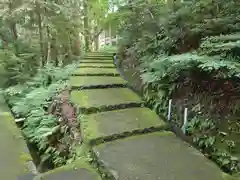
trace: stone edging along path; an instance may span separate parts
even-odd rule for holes
[[[32,180],[37,173],[37,171],[34,164],[26,143],[20,131],[16,125],[13,117],[10,110],[7,106],[2,95],[0,95],[0,145],[0,180]]]
[[[43,175],[42,179],[49,180],[63,180],[67,179],[72,180],[98,180],[102,179],[115,180],[228,180],[235,179],[228,175],[224,174],[216,165],[207,159],[199,152],[195,149],[175,136],[172,132],[168,131],[168,125],[151,110],[143,106],[143,101],[137,94],[127,87],[127,82],[120,76],[118,71],[114,67],[111,54],[97,53],[89,53],[81,62],[80,67],[73,75],[70,80],[72,86],[71,99],[74,103],[78,105],[80,110],[83,115],[81,119],[81,130],[83,137],[84,144],[90,147],[97,168],[94,168],[86,162],[82,162],[81,159],[68,166],[59,168]]]

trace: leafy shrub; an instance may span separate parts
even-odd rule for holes
[[[234,141],[231,141],[231,144],[229,143],[230,141],[225,138],[221,138],[221,140],[219,140],[218,134],[221,133],[216,127],[216,121],[214,121],[208,118],[204,118],[203,116],[199,115],[193,118],[188,124],[186,129],[188,134],[193,135],[193,141],[202,151],[213,159],[218,163],[220,167],[224,169],[225,171],[233,173],[234,172],[239,172],[240,169],[239,164],[239,159],[236,157],[232,155],[232,152],[235,147]],[[230,146],[232,147],[229,149],[218,148],[218,143],[224,144],[225,147]]]

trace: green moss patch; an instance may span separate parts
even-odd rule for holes
[[[217,166],[207,159],[198,151],[179,139],[171,133],[166,132],[156,132],[154,133],[146,134],[109,142],[94,147],[94,151],[100,162],[102,162],[105,167],[114,172],[116,179],[120,180],[131,179],[146,179],[153,180],[157,179],[166,180],[174,179],[181,180],[189,180],[187,179],[196,180],[224,180],[221,170]]]
[[[71,99],[75,104],[79,105],[81,109],[96,108],[100,110],[100,109],[105,107],[119,105],[124,104],[129,104],[133,103],[142,104],[142,101],[140,97],[128,88],[110,88],[108,89],[100,89],[82,90],[78,91],[74,90],[71,93]]]
[[[32,157],[30,155],[26,144],[20,132],[15,123],[15,121],[11,113],[6,112],[2,112],[0,115],[0,145],[1,143],[0,150],[0,169],[1,179],[12,180],[14,180],[23,175],[31,173],[28,166],[28,161],[32,161]]]
[[[102,63],[107,64],[113,64],[113,60],[106,60],[102,61],[98,60],[94,59],[96,60],[86,59],[84,59],[79,62],[84,63],[97,63],[104,64]]]
[[[99,63],[81,63],[80,66],[80,68],[85,67],[101,68],[115,68],[115,65],[111,63],[112,64],[108,64],[104,63],[103,64]]]
[[[70,83],[72,87],[94,87],[94,88],[98,87],[119,85],[126,86],[127,82],[120,77],[101,76],[85,76],[81,77],[73,76],[70,79]]]
[[[75,75],[113,75],[111,76],[119,75],[119,71],[118,73],[117,69],[113,68],[80,68],[73,73]]]
[[[123,134],[128,132],[133,133],[139,130],[144,130],[146,129],[166,127],[166,125],[163,120],[160,119],[156,114],[156,113],[147,108],[130,108],[128,109],[116,110],[86,115],[82,118],[81,125],[85,140],[87,142],[95,140],[101,140],[108,139],[115,136],[122,136]]]
[[[89,163],[84,159],[79,159],[77,161],[65,166],[63,166],[54,170],[48,172],[42,175],[41,179],[44,180],[101,180],[101,178],[100,176],[95,169],[93,169]]]

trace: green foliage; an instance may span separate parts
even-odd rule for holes
[[[154,61],[148,64],[148,71],[142,75],[143,80],[146,84],[146,82],[154,82],[161,81],[169,83],[174,82],[180,78],[183,74],[190,71],[194,69],[198,69],[201,71],[211,73],[217,73],[215,77],[222,78],[228,78],[235,77],[239,78],[240,70],[240,63],[236,61],[231,60],[217,56],[212,57],[210,56],[200,56],[196,54],[192,53],[185,53],[180,55],[166,56],[160,56],[154,59]]]
[[[188,134],[193,136],[193,142],[206,154],[217,162],[221,168],[228,172],[235,173],[233,172],[237,172],[240,170],[239,163],[239,159],[236,157],[232,155],[233,149],[236,148],[235,145],[234,141],[230,141],[225,138],[221,139],[221,143],[226,145],[226,147],[231,147],[227,149],[223,149],[218,147],[218,142],[216,141],[219,141],[217,136],[220,132],[215,133],[217,132],[215,131],[219,131],[216,127],[216,122],[211,119],[205,117],[201,115],[198,115],[193,118],[188,124],[186,129]]]
[[[199,48],[199,53],[202,53],[207,54],[212,56],[217,55],[222,55],[220,56],[225,57],[232,56],[238,58],[240,57],[240,34],[238,33],[234,34],[232,34],[216,36],[213,36],[205,39],[201,45],[200,50]]]
[[[80,9],[82,3],[78,1],[54,1],[44,0],[32,1],[34,0],[24,1],[13,0],[5,1],[6,0],[0,2],[0,73],[1,78],[0,81],[0,87],[5,88],[19,83],[23,83],[27,81],[36,74],[37,70],[47,64],[51,63],[57,66],[65,65],[71,63],[73,58],[80,55],[80,48],[82,43],[79,38],[79,32],[82,31],[83,27],[81,19],[82,13]]]
[[[54,116],[48,113],[48,110],[55,96],[59,94],[60,91],[68,87],[67,80],[76,66],[74,63],[73,65],[69,65],[63,68],[59,68],[51,66],[47,66],[44,68],[39,70],[35,77],[34,77],[29,81],[24,84],[9,88],[5,90],[5,95],[8,102],[12,107],[12,111],[16,116],[25,118],[23,129],[23,133],[29,142],[36,144],[40,152],[42,162],[50,159],[57,166],[66,163],[66,156],[60,156],[60,153],[56,144],[50,144],[52,143],[49,139],[50,136],[56,135],[60,128],[59,126],[57,117]]]
[[[119,9],[119,15],[121,19],[119,31],[122,40],[120,42],[120,49],[123,49],[132,47],[137,55],[140,56],[148,54],[158,54],[159,52],[163,52],[167,54],[175,54],[189,51],[189,50],[198,48],[201,38],[202,38],[214,35],[226,34],[231,32],[235,32],[239,31],[240,25],[238,21],[238,10],[240,6],[240,2],[232,1],[226,2],[222,0],[218,1],[203,0],[201,1],[190,1],[182,3],[174,4],[172,8],[166,7],[165,1],[157,1],[133,0],[131,4],[127,4]]]
[[[206,49],[202,48],[195,52],[169,56],[164,55],[154,56],[153,60],[146,60],[146,57],[143,58],[143,65],[144,69],[141,76],[145,85],[145,97],[149,105],[159,113],[166,113],[168,99],[173,96],[177,89],[184,87],[193,76],[196,73],[204,74],[211,78],[228,80],[240,78],[240,67],[239,58],[231,54],[223,53],[227,46],[219,46],[219,41],[213,42],[211,37],[202,43],[206,45],[207,40],[209,45]],[[187,130],[188,134],[193,136],[193,141],[197,146],[200,149],[207,154],[218,163],[221,168],[228,172],[237,172],[240,170],[238,164],[239,160],[232,155],[233,151],[235,148],[235,142],[225,139],[220,144],[225,144],[224,146],[229,147],[226,149],[219,148],[219,133],[217,132],[217,123],[209,119],[197,116],[192,119],[188,126]],[[230,47],[227,48],[230,53],[234,48],[238,47],[238,40]],[[207,53],[210,51],[218,49],[214,55]]]
[[[37,51],[34,49],[28,46],[22,42],[23,43],[17,43],[22,47],[27,49],[22,50],[20,54],[16,54],[16,50],[14,46],[10,46],[10,44],[8,49],[1,49],[0,47],[0,72],[1,82],[0,86],[3,87],[8,87],[15,84],[24,82],[27,80],[36,73],[36,69],[38,66],[37,59]]]
[[[166,115],[168,100],[172,98],[174,103],[181,98],[185,98],[190,101],[188,105],[191,110],[191,106],[201,102],[201,109],[220,108],[216,102],[224,99],[225,96],[229,101],[231,93],[234,97],[238,97],[240,74],[240,41],[239,31],[240,33],[239,13],[240,3],[237,1],[215,1],[209,0],[178,2],[166,4],[164,1],[150,0],[152,1],[140,0],[133,0],[120,6],[118,12],[120,41],[118,45],[118,49],[122,57],[126,57],[136,59],[141,62],[141,78],[144,84],[144,96],[149,106],[161,114]],[[228,121],[222,117],[217,116],[210,118],[201,118],[194,112],[190,112],[192,117],[196,116],[188,126],[188,133],[193,137],[194,141],[199,148],[210,156],[225,170],[229,172],[235,172],[240,170],[237,164],[238,161],[233,157],[234,141],[225,139],[224,143],[228,148],[223,150],[219,145],[219,139],[220,135],[216,132],[220,125],[211,119],[222,119]],[[215,105],[207,104],[204,98],[209,99],[215,99]],[[229,117],[234,114],[239,116],[231,105]],[[177,126],[182,124],[181,119],[175,119]],[[177,116],[175,110],[173,110],[173,117]],[[236,106],[239,110],[239,103],[236,102]],[[186,105],[180,104],[182,109]],[[207,109],[206,111],[207,117],[209,116]],[[218,88],[211,88],[214,86]]]

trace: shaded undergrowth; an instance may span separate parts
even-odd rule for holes
[[[5,90],[5,97],[16,119],[17,118],[23,118],[24,122],[21,128],[24,136],[29,144],[31,149],[35,151],[33,156],[36,156],[35,164],[36,162],[40,172],[48,171],[47,170],[61,166],[67,163],[68,159],[72,158],[72,148],[77,144],[81,143],[81,137],[79,124],[77,118],[77,112],[73,105],[69,100],[69,88],[68,79],[72,72],[77,67],[74,63],[73,65],[69,65],[64,68],[60,68],[49,66],[40,69],[36,76],[26,83],[11,87]]]

